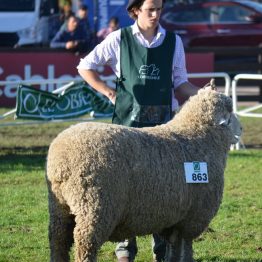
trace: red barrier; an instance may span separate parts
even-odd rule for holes
[[[81,55],[77,56],[73,54],[64,52],[57,52],[59,53],[51,52],[19,52],[0,52],[0,81],[10,81],[33,80],[55,79],[78,78],[79,77],[76,67],[80,61]],[[214,58],[212,53],[202,54],[191,53],[186,55],[188,73],[213,72],[214,66]],[[6,85],[4,86],[0,86],[0,107],[14,107],[15,105],[16,92],[17,86],[15,85]],[[114,76],[110,68],[106,67],[101,69],[99,73],[110,86],[114,86],[113,82]],[[53,84],[42,84],[38,86],[42,90],[51,92],[58,87]],[[197,85],[202,86],[207,80],[195,79],[191,81]]]

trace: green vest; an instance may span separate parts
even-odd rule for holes
[[[133,36],[131,27],[121,29],[120,58],[121,77],[117,79],[116,92],[116,102],[112,122],[116,124],[135,127],[154,126],[160,124],[165,123],[171,119],[172,109],[172,67],[175,44],[175,34],[168,32],[162,44],[155,48],[147,48],[142,46]]]

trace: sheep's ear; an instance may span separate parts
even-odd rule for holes
[[[216,90],[215,80],[216,79],[212,78],[209,83],[208,83],[202,88],[206,89],[215,90],[216,92],[217,88]]]
[[[217,90],[215,83],[215,79],[213,77],[210,81],[210,86],[212,90]]]

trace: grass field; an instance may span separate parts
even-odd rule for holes
[[[73,123],[56,124],[50,124],[4,127],[0,127],[0,206],[1,210],[0,223],[0,262],[40,262],[49,261],[48,234],[47,228],[48,224],[47,195],[44,173],[46,156],[49,144],[57,133]],[[240,118],[244,128],[243,141],[248,149],[230,152],[225,177],[225,191],[222,205],[217,215],[211,224],[209,230],[194,242],[195,257],[198,262],[210,261],[233,262],[255,262],[262,261],[262,134],[262,120],[253,118]],[[138,238],[139,253],[136,262],[151,262],[151,240],[150,236]],[[98,261],[108,262],[116,260],[113,254],[115,243],[105,243],[100,251]],[[1,114],[7,110],[0,110]]]

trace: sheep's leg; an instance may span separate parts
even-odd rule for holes
[[[73,216],[69,214],[68,210],[59,203],[51,191],[49,194],[49,212],[50,216],[49,227],[49,234],[50,256],[50,262],[66,262],[70,261],[69,252],[73,242],[73,229],[75,225]]]
[[[183,238],[179,232],[175,232],[171,237],[170,239],[172,243],[173,244],[168,244],[166,254],[166,262],[194,262],[193,256],[192,241],[193,240],[185,239]]]
[[[102,244],[100,240],[101,235],[99,234],[98,233],[96,219],[90,214],[87,216],[81,213],[76,215],[76,226],[74,230],[75,250],[75,262],[96,262],[97,260],[97,254],[98,250]]]
[[[75,250],[75,262],[97,262],[97,255],[98,251],[102,244],[108,240],[114,229],[116,221],[116,217],[112,215],[113,213],[109,213],[108,206],[109,201],[104,194],[103,199],[98,197],[99,201],[96,205],[89,203],[90,205],[88,207],[88,201],[83,197],[77,202],[78,204],[75,208],[75,218],[76,226],[74,230]]]

